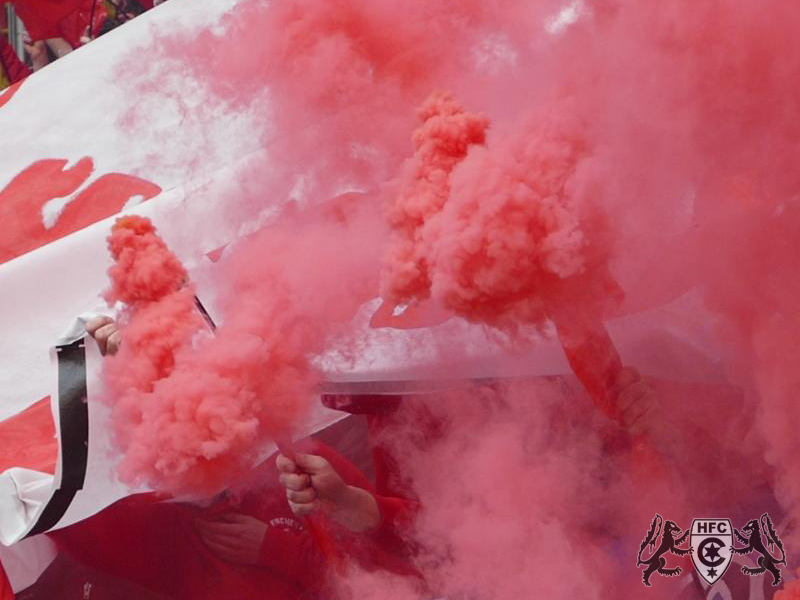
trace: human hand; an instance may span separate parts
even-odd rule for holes
[[[23,39],[23,47],[30,57],[32,61],[36,61],[38,59],[44,54],[46,53],[46,47],[44,41],[33,41],[29,38]]]
[[[122,341],[118,325],[112,318],[103,316],[92,319],[87,322],[85,327],[88,334],[95,339],[102,355],[110,354],[113,355],[118,351]]]
[[[73,47],[66,39],[59,37],[55,38],[49,38],[45,41],[48,47],[57,58],[60,58],[73,51]]]
[[[264,536],[268,527],[265,523],[253,517],[239,513],[229,512],[210,518],[198,518],[195,522],[195,526],[201,538],[208,548],[218,557],[229,562],[246,565],[258,564]]]
[[[33,41],[29,38],[25,38],[23,41],[23,45],[26,52],[30,57],[34,72],[45,66],[49,61],[46,45],[44,41]]]
[[[303,454],[298,453],[291,458],[279,453],[276,463],[279,473],[279,481],[285,488],[290,507],[297,516],[306,516],[322,508],[321,503],[325,502],[335,505],[341,502],[346,493],[347,485],[326,459],[320,456]]]
[[[624,427],[634,436],[650,434],[654,428],[658,426],[657,422],[660,417],[661,409],[658,396],[650,384],[643,380],[639,372],[631,367],[625,367],[619,373],[614,383],[614,390],[618,414]]]
[[[292,511],[296,516],[304,517],[318,511],[322,511],[345,527],[357,533],[377,528],[381,521],[381,514],[374,496],[367,491],[357,487],[348,485],[325,458],[315,455],[297,454],[292,458],[279,454],[277,461],[280,482],[286,489],[287,500]]]

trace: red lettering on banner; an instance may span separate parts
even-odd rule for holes
[[[12,467],[26,468],[46,473],[54,473],[58,452],[58,445],[55,435],[55,428],[50,405],[50,397],[45,397],[13,417],[0,422],[0,473]]]
[[[94,168],[93,159],[86,157],[67,169],[67,161],[62,159],[48,159],[37,161],[17,175],[0,193],[0,264],[118,213],[129,199],[140,195],[145,201],[161,193],[161,187],[146,180],[130,175],[118,173],[105,174],[94,181],[76,197],[69,201],[51,228],[45,227],[41,210],[48,201],[69,196],[74,193],[89,180]]]
[[[4,92],[0,93],[0,108],[1,108],[10,101],[17,92],[25,80],[24,79],[17,82],[7,88]]]

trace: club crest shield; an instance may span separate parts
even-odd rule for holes
[[[733,527],[729,519],[694,519],[692,523],[690,540],[692,561],[698,573],[707,583],[712,584],[722,578],[732,561]]]

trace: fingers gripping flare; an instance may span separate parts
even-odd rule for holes
[[[320,510],[322,502],[335,506],[347,488],[346,484],[325,458],[319,456],[295,453],[291,459],[283,453],[278,457],[278,468],[280,472],[280,481],[286,488],[287,499],[293,512],[299,516],[306,516]]]
[[[97,343],[100,351],[102,355],[112,355],[117,352],[121,344],[121,335],[118,324],[110,317],[102,316],[89,320],[86,325],[86,331]]]
[[[295,453],[291,445],[279,443],[280,452],[276,460],[280,482],[287,488],[287,500],[292,511],[297,516],[303,518],[306,526],[319,549],[341,576],[346,570],[346,564],[341,554],[337,549],[329,532],[315,514],[320,510],[320,491],[325,490],[326,484],[322,475],[329,472],[334,474],[339,480],[342,486],[347,487],[325,458]]]

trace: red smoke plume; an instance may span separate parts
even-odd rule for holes
[[[484,117],[466,113],[450,95],[438,93],[430,97],[417,112],[423,123],[414,133],[415,156],[405,164],[397,185],[396,197],[389,210],[388,220],[394,231],[392,247],[387,251],[387,266],[383,290],[384,297],[396,303],[426,298],[430,295],[431,279],[430,248],[433,242],[428,228],[430,219],[442,210],[450,195],[450,174],[466,156],[470,145],[483,143],[488,123]]]
[[[114,262],[108,273],[112,286],[105,296],[110,303],[120,301],[132,307],[158,301],[182,288],[187,281],[187,273],[177,257],[169,250],[164,242],[157,234],[155,228],[148,219],[135,216],[127,216],[118,218],[108,239],[108,247]]]
[[[778,591],[774,597],[775,600],[797,600],[800,596],[800,582],[796,581],[793,581],[786,585],[785,589]]]
[[[389,220],[407,247],[389,253],[387,260],[387,294],[398,302],[425,298],[431,293],[448,308],[469,320],[513,327],[528,323],[538,324],[545,318],[547,305],[554,305],[563,280],[585,271],[587,246],[575,202],[567,190],[579,160],[588,154],[580,123],[564,109],[527,123],[507,137],[494,138],[484,147],[484,132],[488,124],[485,119],[457,112],[451,123],[438,123],[432,113],[425,127],[414,132],[417,151],[402,189],[389,214]],[[420,111],[425,116],[432,102],[428,101]],[[459,131],[457,117],[464,121]],[[445,96],[449,105],[455,101]]]
[[[222,323],[212,336],[195,304],[194,290],[178,260],[157,235],[151,223],[142,217],[124,217],[116,223],[108,244],[116,263],[109,271],[112,281],[109,299],[126,301],[122,319],[124,344],[117,355],[108,360],[107,375],[118,439],[125,453],[120,472],[127,482],[143,481],[158,490],[179,494],[206,494],[221,490],[251,466],[268,443],[290,438],[306,417],[319,376],[309,357],[323,348],[328,337],[350,317],[376,284],[374,258],[359,256],[361,245],[381,232],[368,230],[360,216],[347,211],[348,219],[330,223],[328,214],[291,217],[241,243],[228,260],[223,259],[220,279]],[[302,239],[294,233],[299,226],[305,226]]]
[[[310,368],[303,356],[303,345],[294,348],[284,334],[296,333],[297,326],[285,304],[289,300],[278,291],[279,281],[268,282],[273,300],[262,299],[246,315],[245,324],[234,317],[219,333],[218,339],[196,336],[205,324],[196,306],[194,292],[178,259],[170,252],[149,221],[139,216],[119,219],[109,239],[109,247],[116,262],[109,272],[113,284],[108,299],[127,303],[123,331],[125,346],[110,360],[107,373],[113,399],[118,439],[126,453],[120,469],[123,480],[134,482],[143,480],[157,489],[180,494],[217,492],[252,464],[262,443],[290,435],[297,420],[304,412],[313,384]],[[262,320],[258,330],[253,329],[254,310]],[[256,300],[245,295],[243,302]]]
[[[578,569],[565,558],[589,547],[616,557],[627,571],[600,570],[629,595],[641,585],[631,559],[652,514],[673,509],[680,524],[700,514],[730,514],[771,500],[771,485],[790,518],[797,514],[800,498],[798,379],[800,211],[798,205],[800,142],[800,50],[794,40],[800,23],[800,4],[778,0],[647,1],[583,0],[565,6],[559,2],[375,2],[290,0],[268,7],[256,0],[243,0],[218,28],[172,42],[162,49],[209,85],[225,108],[258,109],[269,95],[262,140],[270,155],[270,172],[252,172],[231,191],[231,199],[254,215],[289,198],[298,181],[303,181],[301,202],[313,206],[344,190],[382,189],[392,210],[393,235],[386,238],[376,219],[354,248],[332,217],[240,247],[230,271],[225,333],[215,340],[182,341],[175,368],[187,379],[218,376],[235,396],[238,414],[269,423],[247,394],[281,398],[282,406],[313,383],[306,356],[325,347],[331,327],[380,290],[374,257],[390,251],[383,291],[394,303],[422,298],[429,292],[462,317],[505,327],[541,321],[568,298],[576,313],[595,310],[629,335],[623,361],[635,365],[649,361],[672,419],[665,431],[680,442],[671,459],[683,483],[663,482],[652,490],[633,489],[625,469],[599,477],[582,470],[589,453],[610,453],[590,428],[592,405],[565,394],[555,416],[536,401],[548,395],[534,387],[512,412],[527,429],[504,423],[485,434],[485,419],[460,420],[458,403],[441,405],[454,426],[431,458],[410,448],[401,456],[427,509],[416,535],[428,549],[426,573],[446,591],[537,597],[613,596],[619,588],[593,585],[602,557],[592,552]],[[451,90],[468,112],[443,95],[434,96],[411,148],[407,147],[416,108],[435,89]],[[369,591],[353,582],[359,597],[400,597],[398,583],[372,581]],[[573,499],[590,498],[578,515],[552,507],[548,492],[568,506]],[[624,532],[611,537],[590,515],[605,515]],[[563,424],[562,437],[537,437],[554,418]],[[346,301],[335,316],[321,306],[336,303],[336,290]],[[309,255],[339,266],[324,274]],[[612,275],[626,297],[620,304],[607,275]],[[516,536],[508,523],[520,521],[529,536]],[[528,429],[541,443],[525,448]],[[695,513],[679,515],[682,498]]]

